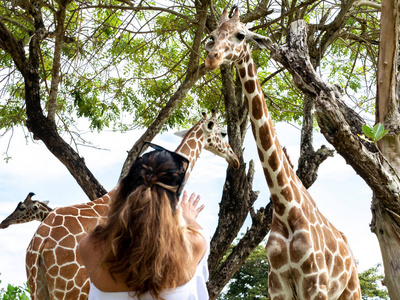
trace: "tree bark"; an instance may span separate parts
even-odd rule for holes
[[[392,128],[397,128],[400,121],[399,110],[399,105],[397,95],[397,68],[399,33],[399,4],[398,0],[383,0],[381,6],[380,44],[379,49],[378,63],[377,86],[376,109],[376,123],[382,123],[390,132],[379,143],[379,147],[385,159],[383,163],[384,167],[390,172],[396,172],[397,180],[400,169],[400,148],[399,131]],[[388,207],[385,203],[387,199],[382,199],[379,194],[374,194],[372,206],[373,217],[371,229],[376,235],[379,242],[382,255],[385,272],[385,278],[384,283],[388,289],[391,299],[396,300],[400,299],[400,216],[398,212]]]

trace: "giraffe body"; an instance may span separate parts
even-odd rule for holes
[[[102,197],[91,202],[54,209],[41,224],[33,237],[27,250],[26,263],[28,282],[33,300],[58,299],[87,299],[90,286],[90,282],[77,250],[79,242],[82,238],[106,217],[115,189]],[[225,138],[226,134],[219,124],[214,111],[212,117],[208,118],[205,113],[203,118],[188,131],[176,151],[189,159],[189,167],[185,178],[186,182],[202,149],[207,149],[225,158],[231,166],[238,168],[239,164],[238,158],[233,152]]]
[[[270,192],[273,205],[273,217],[270,234],[266,247],[266,251],[269,263],[269,300],[348,299],[361,299],[361,294],[358,279],[356,263],[346,239],[344,235],[339,231],[321,214],[312,198],[295,173],[282,149],[275,133],[270,115],[265,102],[248,42],[253,40],[262,48],[272,42],[267,38],[248,31],[239,19],[239,10],[236,11],[230,20],[226,9],[221,17],[219,27],[210,34],[210,42],[205,46],[209,53],[205,61],[206,67],[211,70],[218,68],[221,64],[233,62],[238,70],[244,93],[253,133],[257,146],[259,156]]]
[[[24,201],[25,202],[19,202],[16,209],[7,218],[2,221],[0,225],[0,229],[4,229],[11,225],[16,224],[20,224],[29,222],[35,220],[41,221],[44,220],[52,209],[47,206],[48,201],[42,201],[42,202],[35,200],[30,199],[36,194],[30,192]]]

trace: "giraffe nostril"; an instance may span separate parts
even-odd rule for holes
[[[213,57],[214,58],[218,57],[218,53],[215,53]]]

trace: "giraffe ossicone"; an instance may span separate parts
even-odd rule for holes
[[[14,224],[20,224],[25,223],[36,220],[40,221],[44,220],[52,209],[47,206],[48,201],[44,201],[32,200],[32,198],[35,194],[31,192],[27,196],[24,202],[19,202],[15,210],[5,219],[0,223],[0,229],[4,229]]]
[[[318,209],[314,201],[295,173],[277,138],[258,78],[248,41],[256,42],[261,48],[273,47],[269,38],[250,32],[239,19],[239,12],[237,8],[230,19],[226,9],[222,14],[218,27],[210,35],[210,40],[205,47],[208,52],[205,62],[206,69],[214,70],[224,63],[234,63],[241,81],[249,114],[253,133],[257,146],[260,159],[273,204],[273,217],[270,235],[267,242],[266,251],[269,264],[269,300],[275,300],[310,299],[351,300],[361,299],[361,295],[357,271],[357,265],[345,236],[332,225],[322,214]]]
[[[57,208],[50,212],[48,216],[40,225],[28,246],[26,258],[26,269],[32,300],[57,299],[88,299],[90,282],[78,253],[77,248],[80,240],[106,216],[116,188],[109,193],[98,199],[87,203]],[[185,181],[186,182],[203,148],[225,158],[232,167],[239,167],[239,160],[229,145],[223,128],[219,124],[214,111],[209,119],[206,114],[188,131],[175,151],[185,157],[189,159],[189,167],[186,174]]]

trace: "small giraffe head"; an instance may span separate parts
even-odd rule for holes
[[[226,63],[237,62],[247,58],[251,55],[248,46],[248,42],[252,41],[256,43],[262,50],[271,44],[271,40],[268,38],[249,31],[244,24],[240,22],[239,13],[239,9],[236,9],[231,19],[229,20],[227,8],[222,13],[218,28],[213,31],[210,35],[210,38],[205,47],[209,53],[205,61],[205,65],[208,70],[214,70],[222,64]]]
[[[7,228],[9,225],[16,224],[26,223],[35,220],[42,221],[52,209],[47,206],[48,201],[39,202],[39,201],[30,199],[36,194],[30,192],[24,201],[25,202],[19,202],[16,209],[7,218],[2,221],[0,225],[0,229]]]
[[[212,109],[212,117],[209,118],[206,113],[203,112],[203,118],[194,126],[189,130],[176,133],[177,135],[182,137],[186,142],[182,144],[177,150],[183,151],[191,149],[191,152],[196,151],[195,153],[190,153],[189,157],[196,158],[200,155],[201,148],[203,148],[213,153],[226,159],[229,165],[237,169],[240,164],[238,158],[230,146],[227,139],[227,132],[219,123],[216,115],[216,111]],[[195,143],[199,143],[199,147],[194,147]]]

